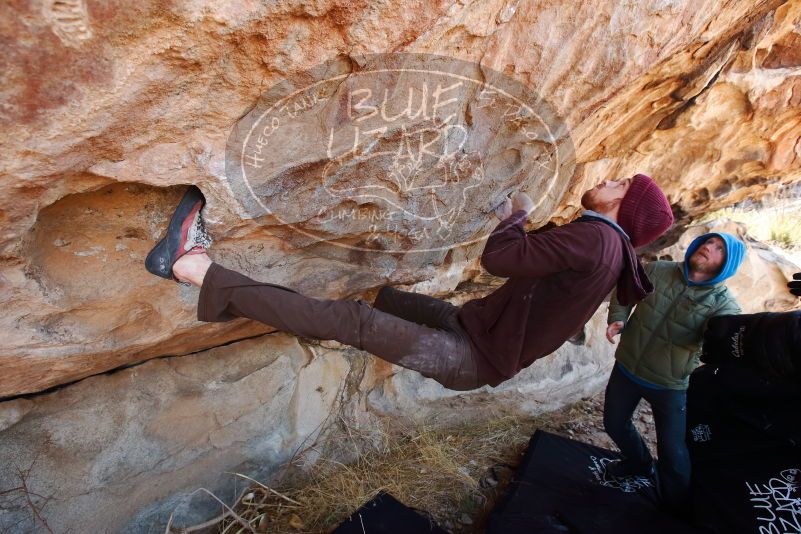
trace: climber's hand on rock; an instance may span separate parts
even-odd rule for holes
[[[608,325],[606,332],[606,337],[610,343],[615,344],[615,342],[613,338],[621,332],[625,324],[621,321],[617,321]]]
[[[534,204],[532,200],[527,194],[522,192],[519,192],[512,196],[512,212],[522,210],[529,214],[534,210]]]
[[[498,206],[495,210],[495,215],[498,219],[502,221],[508,218],[513,212],[512,205],[512,201],[507,197],[502,204]]]
[[[791,293],[797,296],[801,296],[801,272],[793,274],[793,281],[788,282],[788,287]]]

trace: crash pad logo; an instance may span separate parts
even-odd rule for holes
[[[606,467],[610,462],[615,461],[610,458],[590,456],[591,463],[589,469],[598,483],[602,486],[617,489],[625,493],[633,493],[643,488],[653,487],[653,482],[649,477],[635,476],[617,477],[608,473]]]
[[[437,56],[418,54],[379,54],[336,60],[275,84],[235,126],[226,146],[226,178],[248,217],[259,218],[261,225],[296,231],[302,241],[317,240],[344,247],[389,252],[445,250],[485,238],[497,223],[492,213],[508,194],[526,190],[544,216],[561,200],[576,162],[568,130],[544,99],[522,83],[478,64]]]
[[[754,483],[746,482],[746,488],[749,496],[749,500],[756,514],[756,522],[759,534],[788,533],[801,533],[801,470],[794,468],[782,471],[776,476],[766,482]]]
[[[700,424],[695,427],[691,429],[691,434],[693,441],[698,442],[707,442],[712,440],[710,425],[705,424]]]

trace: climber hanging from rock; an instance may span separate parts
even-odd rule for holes
[[[534,204],[526,194],[520,192],[497,208],[495,214],[501,220],[488,239],[480,261],[490,274],[508,278],[504,285],[486,297],[474,299],[459,307],[432,297],[385,287],[380,290],[372,306],[361,300],[334,300],[310,298],[286,287],[260,282],[213,262],[206,253],[210,242],[202,224],[203,195],[197,187],[191,186],[172,215],[166,235],[147,256],[146,269],[157,276],[200,287],[197,315],[199,321],[222,322],[245,316],[293,334],[323,340],[337,340],[424,375],[453,390],[469,390],[506,381],[538,359],[553,352],[584,325],[616,285],[618,302],[631,305],[645,297],[653,288],[633,249],[649,244],[664,233],[674,221],[666,196],[650,177],[640,174],[628,179],[603,182],[583,195],[581,202],[586,211],[574,222],[535,234],[527,234],[523,226]]]

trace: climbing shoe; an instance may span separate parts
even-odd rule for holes
[[[211,240],[202,222],[201,209],[206,202],[201,191],[195,186],[190,186],[174,211],[167,228],[166,234],[148,254],[145,261],[146,268],[150,273],[163,278],[173,280],[184,285],[192,285],[187,282],[182,282],[174,276],[172,268],[175,262],[185,254],[197,254],[204,253],[211,244]]]

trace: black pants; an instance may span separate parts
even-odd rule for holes
[[[657,468],[664,504],[673,511],[681,513],[690,509],[686,507],[689,497],[690,471],[689,453],[685,442],[686,424],[686,390],[666,390],[647,388],[634,382],[621,372],[616,364],[611,374],[606,390],[604,413],[604,425],[606,431],[632,466],[644,467],[650,464],[652,458],[642,438],[632,423],[632,415],[641,399],[648,401],[653,411],[657,440],[658,463]]]
[[[414,370],[452,390],[471,390],[488,383],[479,376],[468,335],[457,319],[458,307],[439,299],[386,287],[380,289],[373,307],[361,300],[314,299],[278,285],[254,281],[244,275],[213,263],[206,274],[200,291],[197,315],[199,321],[222,322],[241,317],[257,320],[292,334],[319,339],[336,340],[368,352],[397,365]]]

